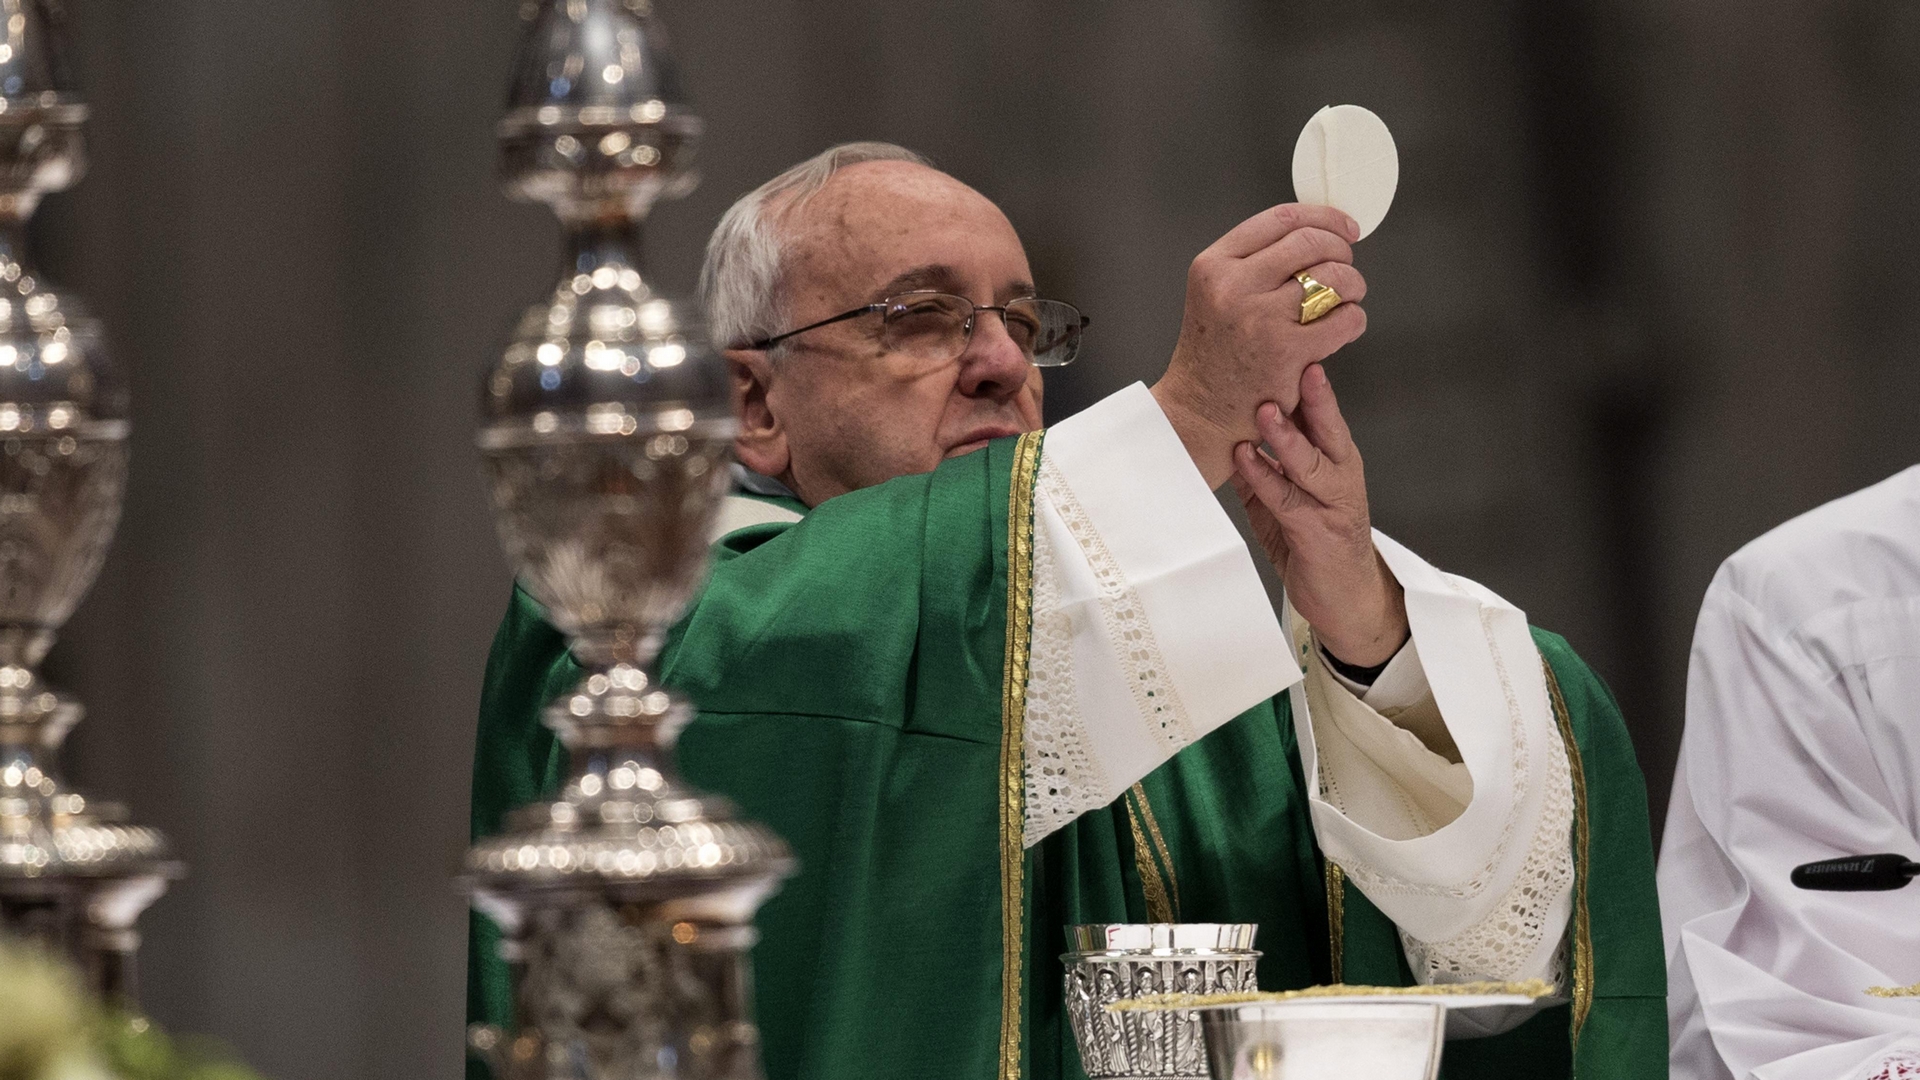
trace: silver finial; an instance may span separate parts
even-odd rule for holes
[[[537,0],[522,8],[528,23],[500,133],[504,185],[512,196],[549,203],[569,233],[558,282],[547,300],[530,308],[483,388],[481,445],[501,540],[523,586],[540,602],[588,675],[544,717],[570,750],[573,772],[558,800],[523,809],[468,854],[464,885],[504,932],[524,1028],[516,1035],[480,1028],[472,1042],[506,1080],[619,1077],[749,1080],[761,1074],[745,969],[754,912],[794,865],[785,845],[763,826],[738,820],[730,803],[691,790],[674,772],[671,745],[693,710],[649,672],[665,634],[690,601],[705,572],[710,532],[727,489],[733,421],[725,367],[692,307],[658,294],[643,276],[640,225],[654,204],[692,188],[690,162],[701,125],[681,97],[663,30],[646,0]]]
[[[0,0],[0,314],[0,926],[66,947],[83,963],[97,992],[131,1002],[136,916],[181,872],[157,831],[127,824],[121,808],[89,801],[61,785],[54,764],[59,744],[83,711],[78,703],[44,686],[35,669],[99,571],[119,518],[127,463],[127,392],[106,353],[99,324],[72,295],[52,288],[29,261],[25,225],[44,194],[69,187],[85,171],[82,126],[87,113],[64,72],[58,9],[46,0]]]

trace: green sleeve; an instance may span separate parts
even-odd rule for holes
[[[999,817],[994,796],[998,776],[1010,441],[947,463],[932,474],[901,479],[831,500],[776,537],[717,566],[698,606],[671,643],[662,678],[695,697],[703,714],[681,739],[680,762],[690,781],[726,794],[792,844],[802,868],[761,910],[754,966],[767,1074],[774,1079],[993,1075],[1001,984]]]
[[[1536,629],[1536,643],[1549,664],[1571,720],[1585,778],[1589,848],[1586,865],[1577,865],[1589,909],[1592,1003],[1577,1043],[1574,1072],[1580,1080],[1665,1078],[1668,1059],[1665,959],[1655,882],[1655,865],[1644,783],[1620,710],[1609,689],[1560,636]]]
[[[538,721],[541,709],[576,681],[580,673],[567,652],[564,638],[546,622],[538,604],[516,586],[490,652],[484,679],[475,756],[471,809],[472,835],[475,839],[497,833],[507,811],[551,794],[562,780],[566,756],[551,731]],[[512,1027],[513,1005],[508,967],[498,956],[499,929],[487,916],[469,912],[468,1022]],[[488,1073],[478,1059],[468,1058],[468,1076],[474,1080],[484,1080]]]

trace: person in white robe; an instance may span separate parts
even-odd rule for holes
[[[1920,887],[1888,892],[1816,892],[1796,889],[1789,879],[1795,865],[1846,855],[1891,852],[1920,858],[1920,466],[1780,525],[1725,560],[1707,592],[1697,624],[1688,677],[1686,725],[1657,874],[1669,964],[1673,1076],[1678,1080],[1885,1080],[1920,1076],[1920,996],[1878,996],[1920,981]]]

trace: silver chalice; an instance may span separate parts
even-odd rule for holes
[[[1068,928],[1071,951],[1063,955],[1067,1012],[1085,1072],[1093,1080],[1128,1078],[1155,1080],[1207,1077],[1208,1069],[1200,1017],[1194,1010],[1117,1011],[1110,1008],[1116,1002],[1155,995],[1237,993],[1256,989],[1256,964],[1261,954],[1253,948],[1257,927],[1252,924],[1086,924]]]

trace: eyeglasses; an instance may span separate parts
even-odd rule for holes
[[[976,305],[962,296],[930,291],[914,291],[886,298],[799,328],[749,343],[751,349],[767,349],[806,331],[876,313],[882,316],[881,343],[887,349],[929,364],[944,363],[958,358],[968,348],[978,312],[999,312],[1009,335],[1031,364],[1044,367],[1061,367],[1076,358],[1083,332],[1091,321],[1070,303],[1026,297],[1001,305]]]

